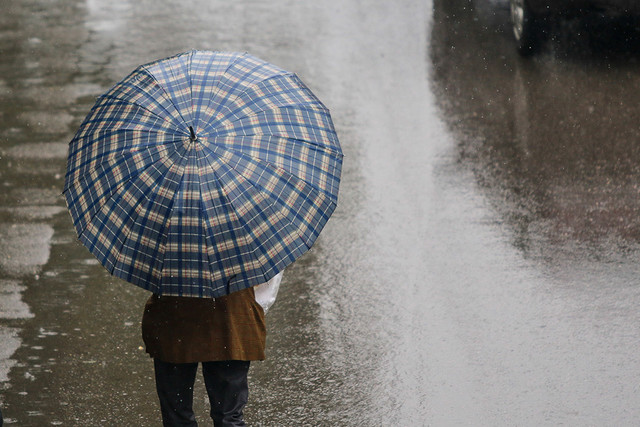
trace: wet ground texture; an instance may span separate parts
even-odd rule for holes
[[[251,426],[323,425],[384,426],[452,425],[521,426],[560,425],[634,425],[638,418],[640,306],[640,166],[640,61],[638,35],[633,21],[589,18],[554,22],[554,34],[537,57],[523,59],[515,52],[506,0],[360,1],[171,1],[24,0],[7,2],[0,15],[0,401],[6,426],[160,425],[150,361],[141,348],[140,321],[146,292],[110,277],[77,241],[61,195],[68,142],[98,95],[142,63],[191,49],[246,51],[297,73],[330,109],[345,153],[340,205],[312,250],[286,271],[278,300],[269,313],[268,360],[252,365],[250,402],[244,415]],[[209,425],[203,384],[198,383],[195,403],[201,425]]]

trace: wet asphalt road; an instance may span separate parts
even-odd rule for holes
[[[269,314],[268,360],[252,365],[250,402],[245,415],[250,425],[456,426],[634,425],[640,416],[639,304],[640,176],[639,112],[640,68],[634,35],[610,30],[620,23],[567,22],[556,24],[556,35],[538,58],[519,59],[509,34],[506,2],[493,0],[474,3],[462,0],[406,1],[185,1],[9,0],[0,16],[0,401],[7,425],[32,426],[57,425],[160,425],[150,361],[142,351],[139,324],[146,292],[109,277],[76,240],[61,194],[67,143],[98,95],[141,63],[193,48],[246,51],[298,73],[331,110],[345,155],[339,206],[314,248],[286,271],[278,301]],[[203,385],[198,383],[196,405],[201,425],[208,425]]]

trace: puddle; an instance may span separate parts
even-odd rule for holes
[[[34,317],[30,310],[28,305],[22,301],[22,292],[27,288],[16,280],[0,280],[0,319],[26,319]]]
[[[0,326],[0,341],[2,344],[0,347],[0,384],[8,381],[8,375],[10,370],[17,362],[11,359],[10,358],[16,350],[20,347],[21,343],[20,339],[18,337],[19,329],[2,326]]]
[[[12,147],[6,150],[4,154],[15,159],[35,159],[40,160],[61,159],[65,159],[67,155],[68,143],[28,143]]]
[[[12,276],[33,275],[38,273],[42,265],[46,264],[50,255],[50,242],[54,231],[51,225],[45,224],[0,224],[0,241],[4,243],[0,247],[0,269]]]

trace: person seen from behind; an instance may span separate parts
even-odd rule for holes
[[[248,399],[248,373],[251,361],[265,360],[266,332],[265,313],[275,300],[282,277],[281,272],[267,283],[241,290],[219,298],[205,298],[152,295],[146,303],[142,321],[142,333],[147,353],[153,358],[157,393],[164,427],[185,426],[198,426],[193,409],[193,391],[198,365],[201,364],[205,386],[210,402],[210,415],[216,427],[245,426],[243,411]]]

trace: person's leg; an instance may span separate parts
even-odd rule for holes
[[[193,389],[198,365],[197,363],[177,364],[169,363],[154,359],[156,387],[160,403],[163,422],[163,427],[185,426],[196,427],[197,425],[192,407],[193,399]]]
[[[247,378],[250,362],[246,361],[233,361],[207,362],[203,363],[203,374],[207,391],[211,406],[211,418],[213,419],[215,427],[230,427],[245,426],[243,419],[243,410],[248,400],[248,378]]]

